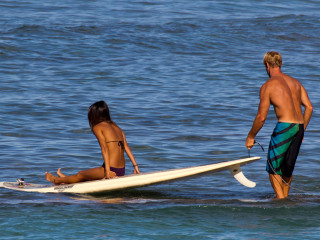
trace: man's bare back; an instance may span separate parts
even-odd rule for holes
[[[304,121],[301,106],[301,97],[302,87],[301,83],[297,80],[287,75],[280,73],[281,74],[271,77],[263,86],[265,92],[269,94],[270,102],[274,107],[275,113],[279,122],[304,123]]]

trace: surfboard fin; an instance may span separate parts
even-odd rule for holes
[[[240,183],[245,186],[249,188],[254,188],[256,185],[256,183],[247,179],[244,175],[240,167],[240,164],[235,165],[231,166],[230,165],[229,169],[234,178]]]
[[[24,184],[24,178],[18,178],[17,181],[18,186],[23,186]]]

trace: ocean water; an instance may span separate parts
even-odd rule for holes
[[[62,1],[28,1],[0,0],[0,7],[0,77],[1,104],[0,109],[0,181],[15,181],[19,176],[32,183],[47,183],[43,175],[47,171],[54,173],[60,166],[66,174],[101,165],[102,159],[98,143],[88,127],[87,110],[94,101],[105,100],[109,105],[112,117],[125,132],[129,143],[142,172],[146,172],[208,164],[247,157],[249,153],[244,145],[258,106],[260,87],[268,78],[262,63],[264,53],[271,50],[279,51],[283,56],[282,71],[302,81],[314,106],[314,113],[307,130],[294,173],[293,186],[289,199],[276,201],[265,170],[265,155],[257,145],[250,152],[251,156],[261,156],[262,160],[242,167],[246,176],[258,184],[253,190],[242,186],[226,171],[191,179],[96,196],[26,193],[0,189],[0,239],[319,239],[320,232],[319,163],[319,102],[320,6],[317,0],[295,0],[285,3],[272,0],[216,1],[157,0],[135,1],[70,0]],[[271,108],[267,121],[256,139],[266,148],[276,121]],[[127,162],[127,174],[134,170]]]

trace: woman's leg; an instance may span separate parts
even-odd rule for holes
[[[66,175],[61,172],[61,168],[59,168],[57,172],[57,175],[60,177],[67,177],[67,175]]]
[[[104,178],[105,175],[103,167],[96,167],[98,168],[94,168],[82,171],[79,171],[77,174],[64,177],[57,177],[49,173],[46,173],[46,179],[51,182],[57,185],[64,183],[68,184],[70,183],[74,183],[86,181],[98,180]]]

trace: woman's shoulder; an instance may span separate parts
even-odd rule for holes
[[[105,131],[111,128],[111,127],[110,123],[106,122],[101,122],[97,124],[93,127],[93,130],[94,132],[99,131]]]
[[[100,123],[95,126],[94,126],[93,130],[95,131],[112,132],[122,132],[122,130],[118,125],[113,122],[102,122]]]

